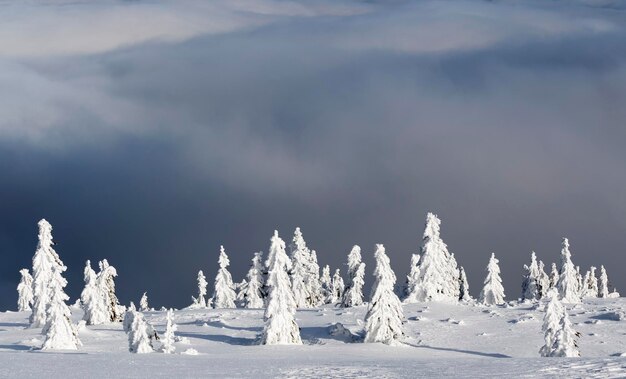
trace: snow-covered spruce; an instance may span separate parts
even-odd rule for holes
[[[214,284],[213,305],[214,308],[236,308],[235,303],[236,295],[231,275],[227,268],[229,266],[230,262],[223,246],[220,246],[220,254],[218,259],[219,267],[220,267],[216,276]]]
[[[105,301],[110,322],[117,322],[121,321],[124,311],[123,306],[121,306],[115,292],[115,285],[114,278],[117,277],[117,271],[114,267],[110,265],[106,259],[99,262],[99,272],[97,276],[97,285]]]
[[[144,292],[140,300],[139,304],[140,308],[140,312],[145,312],[150,311],[149,303],[148,301],[147,292]]]
[[[584,287],[584,279],[581,273],[580,266],[576,266],[577,289],[577,292],[580,299],[582,299],[583,295]]]
[[[123,319],[123,328],[124,332],[129,333],[135,316],[137,313],[137,311],[134,303],[131,301],[129,306],[124,314]]]
[[[404,290],[404,302],[409,303],[413,303],[418,302],[416,298],[418,291],[417,292],[418,287],[420,268],[419,269],[420,254],[412,254],[410,264],[410,270],[406,280],[406,284]]]
[[[487,305],[499,305],[504,303],[504,298],[505,296],[500,275],[499,260],[495,258],[495,254],[492,252],[487,268],[487,275],[484,281],[484,286],[480,295],[480,303]]]
[[[324,301],[323,292],[321,287],[320,278],[320,270],[317,257],[317,254],[315,250],[311,250],[307,264],[307,270],[308,274],[305,278],[305,283],[309,296],[307,300],[311,307],[315,307],[321,305]]]
[[[541,292],[540,276],[541,276],[539,268],[537,261],[535,252],[533,251],[531,254],[531,261],[530,265],[524,265],[524,278],[522,284],[522,300],[528,301],[532,301],[539,300]]]
[[[553,288],[557,288],[557,286],[560,274],[557,268],[557,267],[556,263],[552,263],[551,266],[551,271],[549,275],[549,288],[548,290]]]
[[[584,280],[584,287],[583,298],[594,298],[598,297],[598,280],[596,276],[596,267],[591,266],[589,271],[587,271]]]
[[[402,339],[404,336],[402,325],[404,317],[401,303],[394,291],[394,287],[396,282],[396,276],[391,267],[389,259],[382,244],[377,244],[375,255],[376,265],[374,273],[375,282],[372,288],[372,293],[367,313],[365,317],[365,335],[364,342],[381,342],[387,344],[391,344]]]
[[[437,216],[432,213],[428,213],[423,237],[419,267],[420,271],[414,293],[409,294],[409,298],[419,301],[438,301],[457,302],[459,297],[459,274],[456,261],[453,256],[449,253],[446,245],[440,237],[440,226],[441,222]]]
[[[262,308],[264,305],[262,289],[263,287],[263,277],[262,272],[263,268],[262,261],[262,252],[256,252],[253,257],[251,266],[246,276],[247,280],[246,284],[241,290],[243,297],[243,306],[246,308]]]
[[[336,269],[332,279],[331,288],[329,295],[325,302],[328,304],[336,304],[342,299],[345,286],[343,279],[341,276],[340,269]]]
[[[285,251],[285,243],[279,236],[276,230],[271,240],[269,256],[266,266],[269,270],[267,279],[268,297],[267,306],[264,316],[265,324],[259,343],[265,345],[290,344],[302,344],[298,326],[295,320],[296,305],[289,280],[288,273],[291,268],[291,263]]]
[[[542,329],[544,333],[544,344],[540,350],[540,354],[545,357],[574,357],[579,356],[578,348],[576,340],[577,334],[573,329],[565,308],[559,300],[559,296],[556,290],[551,290],[546,297],[549,299],[544,317],[543,325]]]
[[[46,323],[43,328],[42,333],[46,336],[42,348],[45,350],[51,349],[58,350],[75,350],[82,344],[78,338],[76,329],[74,325],[71,321],[71,311],[65,302],[70,298],[63,292],[67,284],[66,279],[61,275],[67,268],[59,261],[60,265],[53,268],[52,274],[50,279],[49,288],[50,300],[47,307],[46,314]]]
[[[362,291],[364,283],[365,263],[362,262],[361,251],[360,247],[358,245],[354,245],[348,256],[348,260],[347,264],[348,268],[348,284],[345,289],[341,305],[344,307],[351,307],[363,304],[363,293]]]
[[[601,265],[600,272],[600,276],[598,284],[598,297],[602,298],[606,298],[609,296],[608,283],[608,276],[605,269],[603,265]]]
[[[291,261],[292,267],[290,273],[291,284],[297,308],[311,308],[322,304],[322,292],[319,275],[319,267],[316,253],[308,248],[299,227],[297,227],[294,233],[293,241],[291,245]]]
[[[460,274],[459,279],[460,287],[460,291],[459,300],[462,301],[467,302],[472,300],[472,298],[469,291],[469,285],[465,271],[463,267],[461,266],[459,270]]]
[[[52,227],[44,218],[38,222],[39,231],[38,238],[38,246],[32,261],[33,263],[33,294],[32,313],[29,320],[31,327],[43,327],[46,323],[46,311],[51,300],[51,295],[50,291],[52,278],[54,270],[63,266],[57,253],[53,248]]]
[[[322,274],[320,278],[320,283],[323,296],[324,302],[328,299],[331,292],[332,284],[332,280],[330,274],[330,269],[329,265],[325,265],[322,270]]]
[[[545,267],[544,262],[540,260],[538,265],[539,271],[539,277],[538,281],[539,287],[539,297],[540,299],[544,297],[550,289],[550,279],[548,275],[545,271]]]
[[[566,303],[579,303],[580,301],[579,284],[576,270],[571,260],[571,254],[569,250],[569,242],[567,238],[562,238],[561,263],[561,268],[559,278],[556,286],[558,290],[561,300]]]
[[[207,292],[207,286],[208,284],[202,270],[200,270],[197,275],[198,294],[198,298],[192,297],[192,304],[190,308],[198,308],[202,309],[207,307],[207,302],[206,298]]]
[[[29,270],[24,268],[19,271],[21,278],[19,283],[17,287],[18,295],[18,311],[22,312],[26,312],[31,311],[31,306],[33,302],[33,279],[29,272]]]
[[[150,335],[149,325],[146,322],[142,313],[134,311],[129,311],[133,313],[130,317],[132,320],[128,334],[129,348],[129,352],[140,354],[151,353],[154,351]]]
[[[169,309],[166,314],[166,328],[162,338],[161,339],[162,344],[161,349],[162,352],[168,354],[174,353],[175,349],[174,343],[175,341],[175,333],[177,330],[177,325],[173,321],[173,313],[172,309]]]
[[[106,290],[104,290],[98,286],[97,276],[95,272],[92,268],[89,260],[87,259],[84,271],[84,276],[85,286],[81,294],[81,306],[83,310],[83,319],[87,325],[97,325],[106,323],[111,321],[106,299],[107,299]]]

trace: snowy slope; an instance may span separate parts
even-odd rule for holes
[[[38,329],[27,329],[27,313],[8,312],[0,314],[0,377],[49,377],[53,374],[65,377],[221,377],[409,377],[626,377],[626,357],[618,357],[626,351],[626,321],[614,320],[626,311],[626,299],[593,299],[568,309],[575,327],[582,334],[579,341],[582,359],[540,358],[538,352],[543,342],[541,327],[542,313],[531,306],[491,307],[431,303],[405,306],[407,340],[404,346],[353,343],[347,334],[330,335],[330,325],[340,322],[356,335],[362,328],[365,306],[347,309],[329,307],[298,311],[296,316],[301,329],[304,346],[258,346],[253,343],[262,327],[262,310],[184,310],[175,312],[175,321],[179,326],[178,336],[185,337],[187,341],[177,343],[176,355],[157,354],[141,355],[127,353],[127,338],[120,324],[82,328],[79,335],[84,345],[76,352],[46,352],[30,349],[41,346],[42,338]],[[165,312],[148,312],[145,317],[162,333],[165,322]],[[199,355],[178,354],[190,348],[197,350]],[[82,313],[73,307],[74,318],[79,319]]]

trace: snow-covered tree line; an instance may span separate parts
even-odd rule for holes
[[[583,298],[606,297],[620,297],[615,289],[610,293],[608,278],[604,266],[601,266],[601,274],[599,280],[596,274],[596,267],[592,267],[582,276],[580,267],[573,264],[569,241],[566,237],[562,239],[560,268],[552,262],[551,274],[547,274],[542,261],[537,261],[536,254],[532,251],[530,265],[524,265],[524,275],[522,285],[522,294],[521,299],[525,301],[536,301],[545,298],[551,290],[555,289],[561,301],[565,303],[579,303]]]

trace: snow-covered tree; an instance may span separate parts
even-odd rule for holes
[[[45,338],[42,349],[67,350],[75,350],[82,344],[78,338],[76,329],[74,325],[71,321],[71,312],[66,302],[69,298],[64,291],[68,281],[61,275],[67,268],[61,264],[59,266],[55,266],[50,279],[49,288],[50,299],[46,311],[46,323],[43,328],[42,332],[45,336]]]
[[[231,275],[227,268],[231,264],[223,246],[220,246],[220,253],[218,261],[220,267],[216,276],[214,284],[213,305],[214,308],[236,308],[235,302],[236,296]]]
[[[308,300],[309,296],[305,282],[305,279],[308,274],[308,270],[307,266],[310,252],[306,246],[299,228],[296,228],[293,245],[295,245],[295,249],[292,249],[290,278],[292,291],[297,308],[308,308],[309,306]]]
[[[264,305],[262,290],[263,286],[263,277],[262,272],[263,268],[262,261],[262,252],[256,252],[252,260],[252,264],[247,274],[247,282],[241,291],[243,294],[243,306],[246,308],[262,308]]]
[[[577,290],[579,298],[582,298],[583,296],[584,286],[583,287],[584,281],[584,280],[580,270],[580,266],[576,266],[577,289]]]
[[[198,298],[192,297],[193,302],[191,308],[198,308],[202,309],[207,307],[207,302],[206,298],[207,292],[207,286],[208,284],[202,270],[200,270],[197,275],[198,293]]]
[[[125,311],[123,319],[123,328],[124,332],[129,333],[131,329],[134,318],[137,314],[137,311],[134,303],[131,301],[129,306],[127,310]]]
[[[459,293],[459,274],[456,261],[453,256],[449,253],[446,245],[440,237],[440,226],[441,222],[437,216],[432,213],[428,213],[423,238],[421,250],[421,255],[419,263],[419,274],[416,287],[417,287],[415,297],[417,301],[447,301],[454,302],[458,301]]]
[[[145,312],[150,311],[149,303],[148,301],[147,292],[144,292],[140,300],[139,304],[140,308],[140,312]]]
[[[325,265],[322,270],[322,274],[320,279],[320,283],[323,295],[325,300],[328,299],[332,289],[332,280],[330,274],[330,269],[329,265]]]
[[[406,280],[406,285],[404,291],[404,303],[414,303],[418,301],[417,299],[419,286],[418,285],[419,281],[420,267],[419,268],[420,254],[412,254],[410,264],[410,270]]]
[[[55,269],[60,269],[63,265],[57,253],[53,248],[52,227],[44,218],[38,222],[39,231],[38,238],[39,240],[37,249],[33,258],[33,296],[32,313],[30,317],[30,323],[31,327],[41,327],[45,325],[46,321],[46,311],[51,300],[51,295],[50,290],[53,273]]]
[[[33,279],[29,272],[29,270],[24,268],[19,271],[21,278],[17,288],[18,294],[18,311],[23,312],[31,311],[31,305],[33,301]]]
[[[142,313],[134,311],[130,311],[133,313],[131,326],[128,333],[129,347],[129,352],[140,354],[151,353],[154,351],[150,335],[149,326],[146,322]]]
[[[531,254],[531,261],[530,265],[524,265],[524,272],[525,270],[524,278],[522,284],[522,300],[527,300],[534,301],[540,299],[541,288],[540,279],[541,274],[540,273],[539,266],[536,259],[536,255],[534,251]]]
[[[464,268],[461,266],[459,270],[460,274],[459,278],[460,288],[460,292],[459,299],[460,301],[464,301],[466,302],[472,300],[472,298],[469,291],[469,285]]]
[[[109,265],[108,260],[104,259],[99,262],[99,272],[97,276],[97,285],[101,292],[106,304],[110,322],[117,322],[121,321],[124,310],[120,304],[115,292],[115,285],[114,278],[118,276],[115,267]]]
[[[291,263],[285,251],[285,243],[279,236],[276,230],[271,240],[270,250],[266,264],[269,269],[267,280],[268,294],[268,301],[264,316],[265,324],[262,335],[260,337],[260,344],[268,345],[283,344],[302,344],[298,326],[295,320],[296,305],[289,280],[288,272],[291,270]]]
[[[499,260],[495,258],[495,254],[492,252],[487,268],[487,275],[484,281],[484,286],[480,295],[480,303],[487,305],[496,305],[503,304],[505,295],[500,276]]]
[[[321,305],[324,301],[323,292],[320,281],[320,270],[317,257],[316,251],[312,250],[309,255],[307,263],[307,275],[305,278],[305,285],[307,289],[308,295],[308,302],[310,307],[315,307]]]
[[[161,352],[168,354],[174,353],[175,349],[174,343],[175,341],[175,333],[177,330],[177,325],[173,321],[173,312],[170,308],[166,314],[166,328],[162,340],[161,338],[162,343]]]
[[[342,307],[348,307],[357,306],[363,304],[363,295],[362,290],[364,283],[364,275],[365,265],[362,261],[361,250],[358,245],[354,245],[348,256],[348,260],[347,264],[348,268],[348,284],[345,289],[342,301]]]
[[[382,244],[378,244],[376,249],[375,256],[376,264],[374,275],[376,279],[372,289],[372,293],[367,313],[365,319],[365,335],[364,342],[381,342],[387,344],[391,344],[403,338],[404,334],[402,326],[404,316],[401,303],[394,291],[394,287],[396,282],[396,276],[391,267],[389,259]]]
[[[598,284],[598,297],[603,298],[607,298],[609,294],[608,285],[608,277],[605,269],[603,265],[601,265],[600,272],[600,276]]]
[[[81,306],[84,312],[83,319],[87,325],[96,325],[103,324],[110,321],[110,316],[106,300],[106,291],[104,291],[98,287],[97,276],[95,272],[92,268],[89,260],[87,260],[84,272],[84,276],[85,286],[81,294]]]
[[[336,269],[332,279],[331,289],[329,297],[324,301],[328,304],[335,304],[341,300],[343,296],[343,292],[345,288],[345,285],[342,277],[341,276],[340,269]]]
[[[552,356],[553,352],[553,347],[556,335],[560,328],[560,322],[565,309],[558,298],[558,292],[554,289],[548,292],[545,297],[548,301],[548,302],[545,308],[545,313],[543,321],[542,331],[544,332],[544,344],[539,351],[541,356],[548,357]]]
[[[549,289],[556,288],[557,288],[557,286],[560,274],[557,268],[557,267],[556,263],[552,263],[551,267],[551,271],[549,279]]]
[[[561,266],[560,275],[557,283],[557,287],[561,300],[566,303],[576,303],[580,302],[579,287],[576,269],[571,260],[571,254],[569,250],[569,242],[567,238],[563,238],[562,242],[561,259]]]
[[[546,311],[543,324],[544,340],[545,343],[540,350],[540,354],[545,357],[575,357],[579,356],[578,348],[576,340],[579,334],[574,331],[566,310],[559,300],[556,290],[552,290],[548,295],[549,301],[546,307]]]
[[[545,267],[544,263],[540,259],[539,264],[539,278],[538,282],[539,286],[539,297],[540,299],[544,297],[546,295],[550,288],[550,279],[548,275],[545,271]]]
[[[598,297],[598,280],[596,276],[596,267],[591,266],[589,271],[587,271],[584,281],[584,286],[585,290],[582,297],[590,298],[594,298]]]
[[[290,276],[292,285],[292,290],[297,308],[309,308],[317,306],[322,303],[322,290],[320,285],[319,268],[316,252],[308,249],[299,226],[294,233],[293,241],[291,245],[291,258],[292,268],[290,272]]]

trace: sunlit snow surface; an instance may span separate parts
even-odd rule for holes
[[[332,336],[329,331],[330,325],[340,322],[356,335],[360,332],[366,307],[346,309],[327,307],[319,309],[298,311],[297,315],[304,346],[255,346],[255,339],[262,327],[262,310],[184,310],[175,312],[175,321],[179,326],[178,336],[187,340],[176,344],[176,355],[157,354],[139,355],[128,353],[126,336],[120,324],[88,327],[79,331],[83,346],[76,352],[45,352],[37,350],[43,340],[38,329],[26,329],[27,314],[10,312],[0,314],[0,377],[61,377],[66,378],[107,377],[158,377],[179,378],[202,377],[291,377],[295,378],[324,377],[352,378],[357,377],[393,378],[398,377],[463,377],[468,378],[503,377],[626,377],[626,357],[618,356],[626,351],[626,320],[617,320],[626,310],[626,299],[597,299],[568,309],[575,327],[581,334],[579,342],[582,358],[540,358],[538,352],[543,342],[541,330],[542,313],[528,304],[504,308],[465,305],[425,304],[405,305],[407,339],[404,345],[398,346],[352,342],[350,336],[343,334]],[[165,322],[165,312],[146,312],[146,318],[162,333]],[[199,355],[182,355],[188,349],[196,349]],[[82,311],[73,308],[75,318],[80,318]]]

